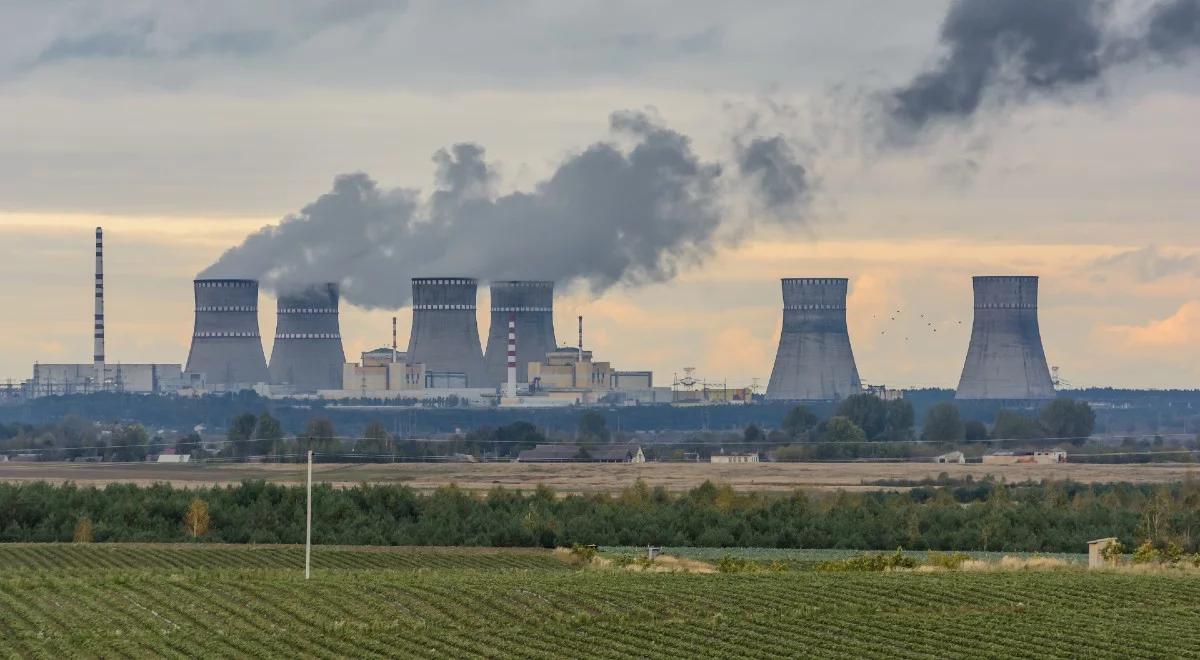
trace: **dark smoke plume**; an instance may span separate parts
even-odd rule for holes
[[[495,174],[478,145],[460,144],[435,154],[436,188],[427,198],[412,190],[385,190],[364,173],[338,176],[332,190],[276,226],[267,226],[224,254],[202,277],[253,277],[271,289],[323,281],[340,282],[344,299],[362,307],[400,307],[410,299],[409,277],[470,275],[483,279],[552,279],[562,283],[583,283],[597,293],[617,283],[643,283],[670,280],[681,266],[700,260],[717,247],[723,222],[719,164],[702,161],[693,151],[689,139],[639,112],[619,112],[611,115],[611,130],[634,143],[626,150],[611,142],[599,142],[566,159],[549,178],[527,192],[495,195]],[[781,160],[783,175],[768,174],[778,203],[804,196],[803,167]]]
[[[800,163],[792,147],[784,137],[778,135],[768,138],[754,138],[747,144],[737,146],[739,173],[753,185],[766,210],[782,220],[802,218],[801,212],[809,202],[812,188],[807,169]]]
[[[1133,34],[1119,34],[1112,21],[1112,0],[954,0],[941,26],[940,37],[945,53],[931,68],[884,96],[887,139],[901,143],[911,141],[924,130],[940,122],[968,120],[978,112],[990,94],[1004,102],[1020,102],[1038,95],[1049,95],[1098,83],[1109,68],[1150,58],[1179,60],[1200,44],[1200,0],[1162,0],[1151,7]]]

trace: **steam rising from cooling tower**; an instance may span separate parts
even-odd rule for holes
[[[275,339],[269,366],[272,385],[288,385],[293,392],[313,392],[324,389],[342,389],[342,370],[345,359],[340,333],[338,285],[332,283],[306,287],[298,291],[280,295],[277,302],[277,322]]]
[[[195,303],[195,322],[192,343],[185,370],[189,373],[204,373],[209,385],[230,387],[251,385],[268,382],[268,371],[262,348],[257,316],[258,281],[246,279],[198,279],[194,281]]]
[[[860,393],[861,385],[849,338],[846,317],[848,280],[843,278],[796,278],[781,280],[784,306],[781,337],[766,395],[768,399],[806,401],[836,400]]]
[[[761,214],[765,221],[797,222],[808,196],[806,172],[780,138],[750,144],[730,181],[719,163],[702,160],[693,152],[690,139],[639,112],[616,112],[609,119],[615,141],[596,143],[564,159],[550,176],[527,191],[497,195],[498,176],[477,144],[459,144],[435,154],[436,187],[428,196],[411,189],[384,189],[363,173],[338,176],[331,191],[278,224],[252,234],[203,272],[202,277],[257,277],[270,289],[326,281],[340,282],[343,299],[361,307],[399,308],[408,302],[408,292],[394,284],[427,273],[455,273],[487,280],[547,279],[561,284],[582,283],[598,293],[617,283],[637,284],[670,280],[681,267],[701,261],[721,245],[746,235],[747,218],[730,218],[725,192],[738,184],[763,207],[779,211]]]
[[[528,362],[544,361],[547,353],[554,351],[557,347],[553,324],[553,309],[554,283],[550,281],[498,281],[490,283],[491,307],[490,327],[485,355],[490,385],[498,385],[506,380],[507,325],[510,315],[515,317],[517,344],[517,382],[528,382]]]
[[[1042,400],[1055,398],[1055,393],[1041,339],[1037,312],[1038,278],[1031,276],[981,276],[973,278],[974,296],[974,318],[970,343],[956,398],[970,400]]]
[[[409,363],[424,363],[427,372],[461,374],[466,382],[462,384],[468,387],[485,387],[489,384],[481,350],[476,315],[477,281],[471,278],[413,278],[412,283],[413,315],[411,332],[407,355]]]

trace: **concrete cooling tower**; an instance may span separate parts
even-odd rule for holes
[[[485,356],[489,386],[502,384],[507,379],[507,347],[508,323],[510,315],[515,316],[517,353],[517,382],[528,383],[528,362],[545,361],[547,353],[554,351],[557,347],[553,324],[553,302],[554,284],[550,281],[497,281],[490,284],[491,304],[490,327]]]
[[[192,342],[185,370],[190,373],[204,373],[208,386],[247,386],[268,381],[268,372],[260,337],[257,312],[258,284],[257,280],[235,279],[200,279],[194,281],[195,303],[195,321]]]
[[[339,325],[339,293],[337,283],[326,283],[291,292],[281,292],[277,304],[277,321],[275,339],[269,365],[271,385],[287,386],[294,393],[309,393],[324,389],[342,389],[342,371],[345,360]]]
[[[789,278],[781,280],[784,305],[782,333],[766,396],[772,400],[823,401],[841,399],[861,392],[861,383],[851,347],[846,320],[847,278]]]
[[[412,326],[407,354],[408,363],[424,363],[427,372],[435,375],[435,381],[463,387],[487,387],[489,383],[481,351],[476,313],[477,281],[471,278],[414,278],[412,282],[413,302]],[[444,380],[437,379],[436,374],[459,374],[455,378]]]
[[[981,276],[973,278],[974,296],[974,318],[969,348],[956,395],[957,400],[1043,400],[1055,398],[1055,393],[1041,339],[1037,312],[1038,278],[1034,276]]]

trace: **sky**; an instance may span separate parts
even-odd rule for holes
[[[970,334],[972,274],[1039,274],[1041,328],[1048,360],[1075,386],[1193,388],[1200,385],[1200,69],[1194,0],[983,0],[687,2],[272,0],[253,2],[7,0],[0,3],[0,304],[0,379],[28,379],[34,362],[88,362],[91,352],[92,228],[105,227],[108,360],[184,363],[192,327],[192,278],[206,269],[262,264],[261,334],[274,335],[273,284],[314,273],[347,279],[341,326],[348,359],[389,341],[393,314],[408,333],[407,278],[415,275],[542,276],[560,280],[555,317],[560,342],[573,341],[576,315],[585,316],[585,346],[620,369],[652,369],[659,385],[689,366],[708,381],[766,385],[781,325],[780,277],[850,277],[847,319],[863,381],[895,387],[956,386]],[[480,287],[480,329],[487,334],[487,291]],[[1169,4],[1171,21],[1153,21]]]

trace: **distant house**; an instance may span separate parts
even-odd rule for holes
[[[551,444],[541,444],[532,449],[524,450],[519,453],[517,461],[526,463],[575,462],[645,463],[645,455],[639,445],[620,445],[596,447],[590,449],[573,445]]]
[[[948,464],[953,463],[962,464],[966,463],[965,455],[960,451],[954,451],[937,456],[934,460],[935,463]]]
[[[750,453],[746,454],[715,454],[710,457],[710,462],[715,464],[750,463],[756,463],[760,462],[760,456],[756,453]]]
[[[1003,450],[994,452],[983,457],[983,464],[1055,464],[1067,462],[1067,451],[1056,448],[1051,450],[1021,451],[1013,451]]]

